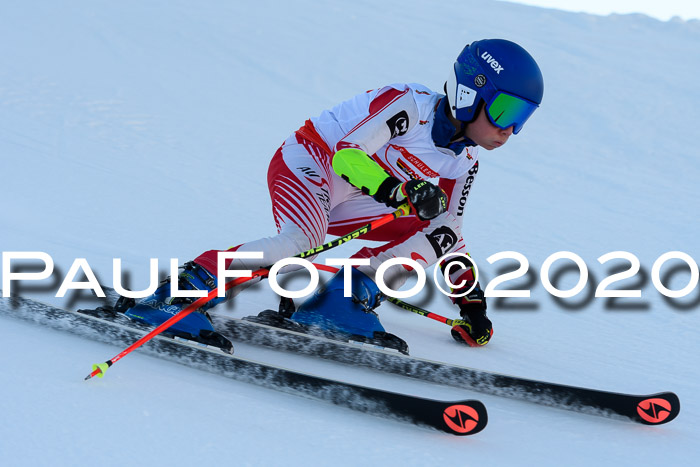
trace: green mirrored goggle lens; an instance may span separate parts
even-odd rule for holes
[[[498,127],[504,129],[513,126],[513,133],[518,133],[524,124],[538,106],[538,105],[525,99],[502,92],[498,92],[493,100],[486,107],[487,114],[491,122]]]

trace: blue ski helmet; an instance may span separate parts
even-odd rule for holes
[[[453,117],[460,121],[468,123],[474,120],[483,101],[490,120],[493,124],[503,129],[513,126],[513,132],[517,134],[527,120],[542,101],[544,87],[543,78],[539,67],[531,55],[516,43],[501,39],[487,39],[474,42],[466,46],[458,57],[446,84],[446,91],[449,107]]]

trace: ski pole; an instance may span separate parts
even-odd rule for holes
[[[404,309],[420,315],[424,316],[451,326],[451,335],[459,343],[468,345],[471,347],[479,347],[485,345],[489,340],[493,334],[493,330],[489,328],[489,336],[480,337],[477,341],[471,336],[472,324],[466,320],[460,319],[449,319],[440,315],[433,313],[416,306],[407,303],[397,298],[388,297],[387,300]]]
[[[469,325],[469,323],[461,319],[450,319],[421,308],[417,306],[407,303],[397,298],[391,297],[387,297],[387,300],[401,308],[443,323],[450,326],[463,325]]]
[[[125,356],[188,315],[195,310],[198,309],[209,301],[217,296],[218,288],[213,290],[206,297],[201,297],[192,303],[175,315],[151,331],[111,359],[103,363],[93,365],[93,371],[84,380],[88,380],[95,376],[102,377],[108,368]],[[261,275],[261,272],[267,272],[267,269],[260,269],[252,273],[251,277],[246,277],[238,278],[226,283],[226,290],[253,278]]]
[[[217,296],[219,288],[215,288],[206,297],[201,297],[172,317],[154,329],[111,359],[103,363],[93,365],[93,370],[84,380],[88,380],[96,376],[103,377],[106,371],[115,363],[154,337],[170,327]],[[410,213],[410,208],[408,204],[403,204],[395,211],[371,222],[348,234],[294,256],[302,258],[322,253],[349,241],[355,239],[396,219]],[[226,291],[240,284],[258,277],[266,277],[271,266],[254,271],[250,277],[238,278],[228,282],[224,286]]]

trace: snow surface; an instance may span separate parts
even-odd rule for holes
[[[215,462],[236,465],[658,465],[687,464],[700,454],[699,320],[700,286],[687,297],[667,301],[655,290],[650,278],[653,262],[666,251],[683,251],[699,261],[700,160],[695,142],[700,114],[700,21],[658,21],[642,15],[593,16],[491,1],[448,0],[433,4],[412,0],[377,2],[260,1],[256,2],[134,0],[57,2],[32,0],[0,3],[0,155],[2,178],[0,245],[3,251],[45,251],[57,261],[54,276],[42,282],[13,284],[13,292],[74,308],[90,305],[90,300],[53,297],[74,259],[85,257],[103,284],[112,282],[112,258],[121,258],[134,288],[146,288],[148,258],[188,260],[207,249],[221,248],[274,233],[265,178],[268,161],[281,142],[307,118],[359,92],[392,82],[419,82],[439,90],[455,57],[469,40],[500,36],[522,43],[540,62],[546,81],[545,102],[523,131],[497,152],[482,151],[481,170],[470,199],[464,228],[470,250],[488,279],[513,261],[488,265],[487,256],[512,249],[525,255],[530,263],[532,298],[489,301],[495,328],[494,340],[484,349],[461,348],[452,341],[446,326],[384,304],[380,310],[384,327],[408,340],[413,355],[523,376],[623,392],[650,393],[672,389],[683,403],[678,420],[656,428],[566,412],[238,344],[237,354],[369,385],[437,398],[480,397],[490,410],[489,427],[471,438],[452,437],[195,371],[136,353],[116,365],[103,380],[82,382],[92,363],[105,360],[122,350],[0,317],[0,462],[4,465],[189,465]],[[592,273],[584,293],[559,301],[544,290],[538,275],[545,258],[563,249],[583,257]],[[642,289],[642,297],[612,301],[592,296],[597,284],[625,261],[599,265],[597,257],[617,249],[632,252],[641,260],[642,273],[615,286]],[[260,285],[220,311],[240,317],[276,303],[266,284]],[[452,318],[458,316],[444,295],[428,291],[413,301]],[[677,290],[689,282],[688,268],[665,265],[666,285]],[[576,284],[577,273],[560,267],[558,284],[563,290]],[[329,256],[349,255],[364,243],[355,240]],[[507,286],[526,286],[522,278]]]

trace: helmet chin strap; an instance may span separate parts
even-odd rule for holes
[[[467,123],[463,121],[458,121],[459,127],[456,128],[456,131],[452,138],[450,139],[450,143],[454,143],[460,141],[466,140],[465,131],[466,131]]]
[[[467,126],[471,123],[476,119],[486,103],[482,100],[480,100],[476,107],[471,120],[469,121],[459,121],[459,127],[450,142],[453,143],[458,141],[462,141],[468,146],[476,146],[477,144],[466,136],[466,132]]]

